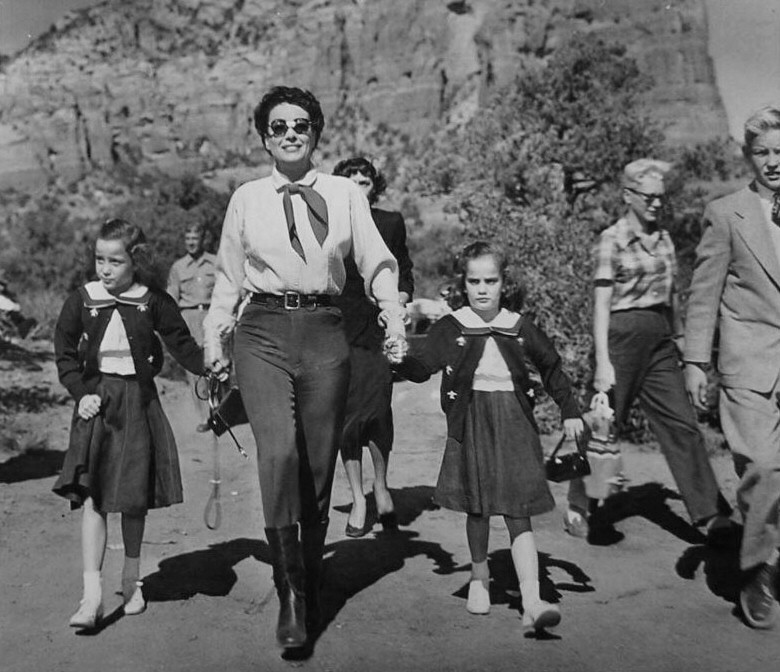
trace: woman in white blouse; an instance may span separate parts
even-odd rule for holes
[[[274,580],[280,601],[277,640],[284,649],[304,647],[316,632],[319,619],[318,589],[332,483],[349,379],[349,351],[339,309],[332,305],[332,296],[340,294],[345,282],[344,258],[352,254],[365,282],[366,291],[385,316],[387,334],[401,340],[405,331],[398,296],[397,264],[373,224],[367,199],[350,179],[319,173],[310,160],[325,124],[319,101],[309,92],[296,88],[274,87],[263,98],[254,111],[254,125],[275,165],[270,176],[243,184],[232,195],[224,221],[217,262],[216,282],[205,326],[207,361],[216,372],[228,366],[229,354],[222,351],[225,336],[235,327],[233,356],[237,378],[257,446],[258,466],[266,533],[273,559]],[[234,313],[242,295],[250,297],[236,325]]]

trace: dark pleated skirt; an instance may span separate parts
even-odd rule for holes
[[[372,442],[386,455],[391,451],[393,440],[393,421],[391,405],[392,397],[392,376],[387,360],[380,350],[357,347],[350,347],[350,363],[351,371],[341,448],[344,459],[360,459],[363,447]]]
[[[118,512],[141,516],[151,508],[159,508],[182,502],[183,494],[177,450],[172,430],[158,399],[154,398],[148,405],[144,405],[139,384],[135,379],[104,375],[99,381],[96,391],[103,401],[101,413],[89,421],[82,420],[74,410],[69,445],[61,473],[53,487],[54,492],[70,500],[72,508],[79,508],[87,497],[92,497],[97,510],[104,512]]]
[[[450,438],[447,442],[434,498],[437,503],[446,508],[475,515],[504,515],[512,517],[527,517],[544,513],[553,509],[555,504],[545,476],[542,446],[537,432],[525,414],[514,392],[505,391],[495,392],[474,391],[467,415],[463,443]]]

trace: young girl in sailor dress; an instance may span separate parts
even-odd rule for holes
[[[156,279],[151,253],[141,228],[118,218],[103,223],[95,244],[95,269],[99,280],[87,283],[68,297],[58,318],[54,342],[59,379],[76,401],[63,469],[53,488],[54,492],[70,500],[72,508],[83,507],[82,529],[83,597],[79,608],[69,622],[73,628],[93,628],[103,613],[101,573],[107,538],[107,513],[120,512],[125,555],[121,581],[125,614],[140,614],[146,607],[139,577],[140,553],[147,510],[182,502],[182,488],[177,451],[171,428],[160,404],[153,378],[161,370],[163,355],[157,331],[174,357],[188,370],[197,374],[203,371],[203,352],[193,339],[173,299],[162,289]]]
[[[527,356],[540,371],[545,389],[561,408],[565,435],[574,440],[584,428],[568,377],[562,371],[560,357],[545,334],[525,317],[500,307],[507,263],[500,246],[479,241],[466,247],[459,257],[460,284],[468,304],[433,324],[419,357],[408,357],[398,368],[398,373],[417,383],[428,379],[433,373],[442,369],[441,404],[447,418],[448,436],[434,499],[440,506],[467,513],[466,530],[472,565],[467,604],[468,612],[485,615],[490,609],[487,562],[490,515],[502,515],[509,531],[512,558],[522,597],[524,627],[539,630],[556,625],[561,620],[558,607],[540,599],[537,554],[530,517],[553,509],[555,504],[546,481],[542,449],[533,413],[533,389],[525,362]]]

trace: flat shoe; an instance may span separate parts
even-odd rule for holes
[[[143,613],[146,609],[146,602],[142,590],[143,583],[140,581],[135,581],[131,586],[123,586],[124,604],[124,615],[137,615]]]
[[[483,615],[488,614],[490,610],[489,583],[487,579],[472,579],[469,584],[469,588],[467,602],[467,611],[472,614],[479,615]]]
[[[523,613],[522,624],[525,629],[539,632],[548,628],[551,628],[559,624],[561,619],[561,613],[557,606],[544,601],[539,601],[538,603],[527,608]]]
[[[345,533],[347,537],[355,538],[359,538],[364,536],[371,531],[373,526],[366,521],[362,527],[358,527],[351,525],[348,521],[345,529]]]
[[[97,624],[103,616],[103,607],[102,602],[96,605],[88,603],[82,599],[79,609],[71,618],[69,622],[70,627],[82,629],[91,629],[95,628]]]

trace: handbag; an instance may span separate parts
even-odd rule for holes
[[[545,462],[545,468],[547,480],[555,482],[561,482],[587,476],[591,472],[589,463],[584,450],[582,443],[584,436],[578,437],[576,442],[577,446],[576,451],[559,454],[561,448],[567,440],[565,435],[561,437],[555,448]]]
[[[604,392],[598,392],[591,398],[590,409],[582,416],[590,431],[590,437],[587,444],[586,452],[591,468],[591,474],[583,480],[588,498],[602,500],[622,489],[627,480],[623,472],[623,461],[619,445],[616,441],[614,427],[614,410],[610,408],[608,395]]]

